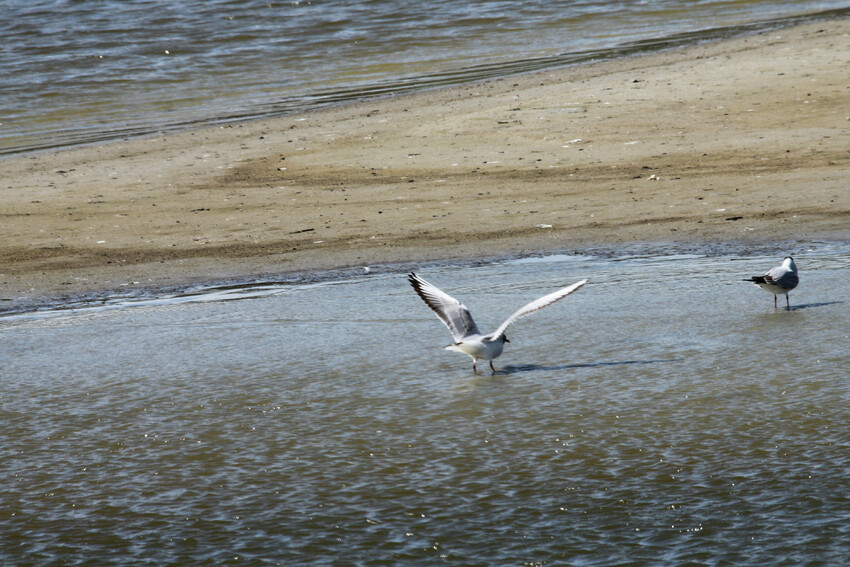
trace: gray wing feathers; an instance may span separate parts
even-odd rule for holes
[[[452,333],[455,342],[459,342],[465,337],[480,333],[467,307],[454,298],[450,296],[414,273],[410,273],[408,277],[410,283],[416,292],[444,323]]]
[[[521,308],[504,321],[494,333],[490,337],[495,339],[502,335],[510,324],[523,317],[539,310],[559,300],[576,291],[588,282],[586,279],[549,294],[529,303]]]
[[[788,290],[794,289],[799,284],[799,276],[793,271],[789,270],[782,266],[771,269],[764,277],[766,282],[776,285]]]

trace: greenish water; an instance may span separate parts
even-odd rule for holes
[[[601,565],[624,564],[847,564],[850,559],[850,284],[850,246],[813,242],[767,256],[646,255],[612,256],[554,255],[467,266],[424,266],[419,273],[468,305],[481,329],[492,329],[523,303],[585,277],[591,282],[576,294],[513,325],[496,375],[472,375],[468,357],[442,350],[450,334],[408,286],[404,274],[379,271],[341,280],[206,289],[174,296],[104,300],[0,317],[0,564],[83,564],[314,564]],[[791,293],[792,310],[774,309],[771,295],[741,280],[778,264],[786,252],[793,253],[800,271],[801,285]]]

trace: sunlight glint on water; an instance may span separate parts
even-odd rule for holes
[[[0,386],[1,559],[35,563],[220,562],[451,561],[460,564],[515,564],[538,561],[601,565],[620,562],[843,563],[850,557],[848,336],[850,247],[820,244],[795,252],[802,283],[791,295],[793,311],[773,310],[772,296],[741,280],[775,265],[782,257],[628,257],[548,256],[477,266],[427,268],[421,275],[468,304],[482,329],[491,329],[522,303],[587,276],[591,284],[561,302],[514,324],[496,376],[472,376],[468,357],[441,350],[451,336],[397,273],[315,285],[261,286],[238,301],[169,301],[0,318]]]

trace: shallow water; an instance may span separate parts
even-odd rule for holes
[[[180,2],[103,0],[92,2],[61,0],[6,0],[0,22],[0,154],[106,140],[188,126],[301,111],[327,104],[491,77],[662,48],[782,25],[778,20],[806,21],[810,14],[832,10],[848,14],[846,2],[835,0],[642,0],[574,0],[569,2],[478,0],[468,2],[377,0],[270,1],[266,0],[184,0]]]
[[[791,294],[792,310],[774,309],[772,296],[740,279],[762,273],[782,260],[776,256],[541,256],[470,266],[427,267],[419,273],[468,304],[482,329],[490,329],[523,303],[585,277],[591,282],[578,293],[513,325],[495,376],[472,374],[468,357],[440,349],[451,337],[398,273],[374,273],[339,281],[202,290],[176,296],[105,301],[0,318],[0,562],[12,564],[294,564],[396,564],[401,563],[610,565],[615,564],[848,564],[850,549],[849,245],[812,243],[793,251],[801,273],[801,286]]]

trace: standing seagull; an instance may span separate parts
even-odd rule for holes
[[[501,355],[506,342],[510,342],[504,334],[507,327],[516,320],[551,304],[576,291],[586,283],[586,279],[542,297],[524,306],[509,317],[494,332],[487,335],[482,335],[473,320],[468,308],[458,301],[414,273],[410,273],[408,278],[415,291],[446,325],[452,333],[455,342],[445,349],[468,354],[473,360],[473,371],[477,373],[476,363],[479,359],[488,360],[493,373],[495,373],[492,360]]]
[[[799,279],[796,266],[792,257],[789,256],[784,258],[782,265],[775,267],[770,270],[763,276],[754,276],[750,279],[743,281],[749,281],[769,292],[774,294],[774,299],[775,309],[777,306],[777,294],[784,294],[786,297],[787,310],[790,310],[790,301],[788,297],[788,292],[795,288],[799,284]]]

